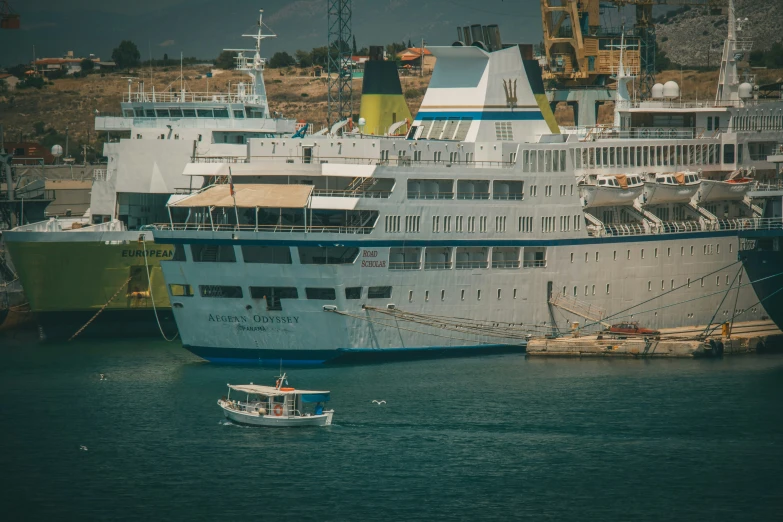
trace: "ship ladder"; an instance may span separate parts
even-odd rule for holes
[[[76,338],[81,333],[96,319],[120,293],[124,288],[128,285],[132,278],[131,276],[120,286],[115,294],[100,308],[96,314],[75,333],[69,338],[69,342]]]

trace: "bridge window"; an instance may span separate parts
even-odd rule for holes
[[[298,290],[294,287],[250,287],[251,298],[256,299],[264,299],[267,303],[267,310],[271,310],[278,311],[282,310],[281,299],[298,299]]]
[[[193,297],[194,293],[191,285],[179,284],[169,284],[169,289],[171,297]]]
[[[232,245],[208,245],[191,245],[191,253],[194,262],[236,262],[236,258],[234,248]]]
[[[308,300],[336,300],[336,295],[335,290],[332,288],[306,288],[306,296]]]
[[[198,287],[201,297],[210,298],[226,298],[239,299],[243,297],[242,287],[237,286],[202,285]]]
[[[353,300],[361,299],[362,291],[362,287],[346,287],[345,290],[345,295],[346,299]]]
[[[392,286],[381,286],[377,287],[368,287],[368,299],[391,298],[392,294]]]
[[[253,246],[242,246],[242,253],[245,263],[278,264],[292,264],[292,260],[289,247],[275,247]]]

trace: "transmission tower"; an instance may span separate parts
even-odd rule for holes
[[[352,0],[327,0],[328,10],[328,66],[327,71],[328,97],[327,122],[329,126],[335,123],[352,117],[353,113],[351,46],[352,36]]]

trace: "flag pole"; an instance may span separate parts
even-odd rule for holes
[[[239,230],[239,219],[234,188],[232,177],[231,167],[229,165],[229,185],[230,193],[232,197],[235,211],[236,223],[236,230]]]

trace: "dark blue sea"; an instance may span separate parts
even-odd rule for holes
[[[272,383],[277,369],[219,366],[201,362],[177,345],[154,341],[82,342],[56,344],[0,339],[0,513],[3,520],[165,520],[364,521],[377,520],[730,521],[772,521],[783,517],[783,356],[748,356],[709,360],[536,359],[515,355],[289,370],[292,386],[332,390],[335,424],[329,428],[271,429],[241,427],[225,423],[215,401],[226,393],[225,383]]]

